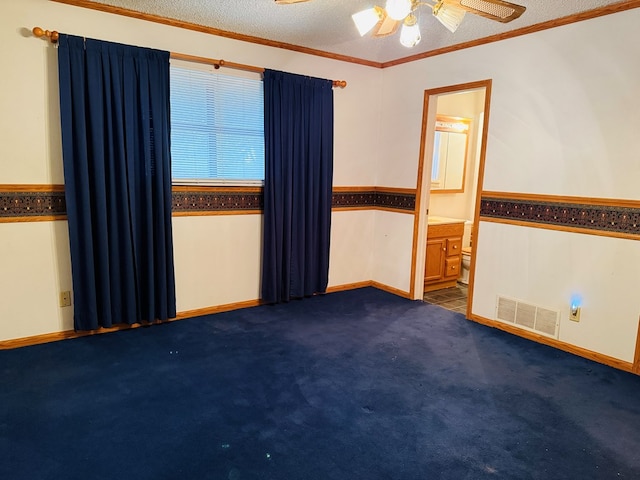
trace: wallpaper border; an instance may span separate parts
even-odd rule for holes
[[[264,206],[263,191],[262,187],[217,187],[195,186],[173,186],[172,191],[172,215],[179,216],[245,214],[261,214]],[[16,222],[66,220],[66,206],[63,185],[15,185],[0,185],[0,222]],[[411,189],[376,187],[355,187],[335,187],[332,196],[332,209],[337,211],[367,209],[382,209],[402,213],[414,213],[416,201],[415,190]]]
[[[640,239],[640,201],[632,200],[580,197],[571,197],[484,191],[480,200],[480,220],[575,232],[635,239]],[[172,211],[174,216],[261,214],[263,209],[263,191],[261,187],[230,187],[174,186],[172,190]],[[9,184],[0,186],[0,223],[66,220],[66,206],[63,185],[22,185]],[[358,186],[341,186],[333,188],[332,211],[375,210],[386,210],[398,213],[414,214],[416,204],[416,190],[390,187]]]
[[[0,185],[0,222],[66,220],[66,205],[64,191],[64,186],[60,185]]]
[[[629,200],[620,200],[578,197],[562,197],[538,195],[514,194],[498,192],[483,192],[481,199],[480,214],[480,221],[489,221],[583,233],[626,238],[640,238],[640,202]]]

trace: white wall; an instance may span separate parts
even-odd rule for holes
[[[30,30],[35,26],[71,34],[260,66],[326,78],[347,80],[348,88],[335,90],[335,141],[334,186],[374,185],[379,154],[373,139],[377,138],[380,112],[379,95],[383,73],[376,69],[223,38],[43,0],[22,0],[18,2],[3,2],[0,18],[0,60],[5,67],[0,80],[0,184],[63,184],[57,88],[57,53],[49,43],[31,36]],[[58,308],[59,290],[71,290],[70,262],[66,222],[0,223],[0,263],[3,269],[0,284],[0,340],[17,338],[73,329],[72,308]],[[204,217],[174,217],[177,306],[179,312],[259,298],[261,215],[220,215]],[[372,237],[374,213],[365,211],[334,213],[330,265],[330,285],[371,280],[372,276]]]
[[[483,222],[480,226],[480,238],[477,250],[476,280],[474,284],[474,313],[483,317],[495,319],[496,295],[509,297],[561,312],[559,340],[629,362],[633,361],[640,310],[637,287],[640,283],[640,249],[637,241]],[[570,301],[574,294],[583,298],[579,323],[568,320]]]
[[[0,278],[0,339],[7,339],[37,335],[42,333],[68,330],[73,328],[72,310],[58,308],[58,291],[71,290],[71,271],[66,222],[29,222],[20,224],[0,223],[0,262],[2,274]]]
[[[29,36],[33,25],[69,33],[349,81],[348,88],[335,91],[336,121],[334,184],[416,188],[424,90],[491,78],[493,85],[484,190],[629,199],[640,198],[640,102],[636,87],[640,72],[639,9],[381,70],[240,42],[42,0],[5,1],[0,19],[0,59],[5,67],[0,83],[0,184],[63,184],[58,122],[55,50],[44,41]],[[640,242],[482,222],[478,236],[473,313],[492,319],[496,295],[501,294],[567,310],[570,292],[583,293],[582,322],[573,325],[563,317],[560,329],[562,341],[631,362],[640,310],[640,298],[632,289],[637,283]],[[71,310],[58,308],[58,292],[71,286],[66,222],[0,223],[0,262],[3,274],[0,281],[0,340],[71,329]],[[189,310],[257,298],[260,216],[224,216],[175,218],[178,309]],[[409,290],[414,216],[381,211],[334,212],[330,266],[330,285],[373,280],[405,291]],[[229,257],[217,256],[223,248]]]
[[[379,169],[378,183],[414,188],[418,157],[423,90],[487,79],[493,79],[484,189],[492,191],[640,200],[640,98],[637,87],[640,64],[632,60],[640,56],[640,8],[391,68],[384,71],[383,130],[402,139],[382,146],[382,161],[390,160]],[[640,297],[632,291],[638,284],[640,241],[486,223],[481,224],[478,234],[473,313],[494,320],[495,297],[500,294],[563,309],[559,339],[568,343],[626,361],[632,361],[640,310]],[[573,324],[566,318],[572,292],[583,294],[582,322]],[[387,235],[395,226],[392,221],[381,217],[376,231],[379,236]],[[396,278],[411,274],[408,265],[398,264]],[[394,250],[394,246],[375,252],[377,258]],[[407,241],[398,237],[396,247]]]
[[[332,213],[329,277],[329,286],[339,286],[371,280],[373,276],[373,247],[371,243],[373,236],[376,212],[369,210],[360,210],[358,211],[336,211]]]
[[[411,278],[407,270],[411,268],[414,215],[385,211],[378,211],[374,213],[376,220],[373,239],[374,255],[374,262],[373,279],[382,284],[409,293]]]
[[[175,275],[176,279],[176,305],[178,311],[187,311],[212,306],[257,299],[260,295],[261,256],[262,215],[225,215],[218,217],[199,216],[191,217],[173,217]]]

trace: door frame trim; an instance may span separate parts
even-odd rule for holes
[[[414,213],[414,223],[412,257],[410,289],[410,298],[421,301],[424,295],[423,288],[423,280],[426,262],[425,253],[427,237],[427,226],[431,176],[425,175],[425,171],[430,172],[432,159],[429,154],[426,140],[431,131],[429,119],[435,119],[436,114],[434,98],[440,95],[484,88],[485,92],[482,135],[480,141],[480,151],[473,226],[474,236],[474,248],[471,258],[466,318],[471,318],[473,301],[473,284],[475,275],[476,251],[479,239],[479,217],[483,187],[487,140],[488,136],[492,87],[492,79],[476,81],[424,90],[422,124],[419,153],[416,192],[416,205]]]

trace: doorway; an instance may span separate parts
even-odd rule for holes
[[[455,295],[458,303],[450,309],[471,314],[475,263],[475,247],[478,241],[478,220],[483,178],[491,92],[491,80],[474,82],[426,90],[424,94],[423,115],[417,185],[416,211],[414,231],[413,299],[423,299],[427,290],[431,299],[437,297],[440,289],[443,297]],[[465,309],[460,307],[460,292],[468,292]],[[467,145],[447,148],[447,144],[455,135],[457,145]],[[461,249],[465,251],[465,277],[461,277],[463,255]],[[436,258],[434,244],[442,245]],[[442,179],[455,176],[453,183]],[[440,239],[442,229],[447,237]],[[439,279],[434,275],[441,271]]]

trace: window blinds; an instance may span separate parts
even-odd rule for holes
[[[172,176],[175,183],[203,182],[219,180],[237,181],[264,180],[264,126],[263,85],[261,80],[174,65],[171,64],[171,134]]]

